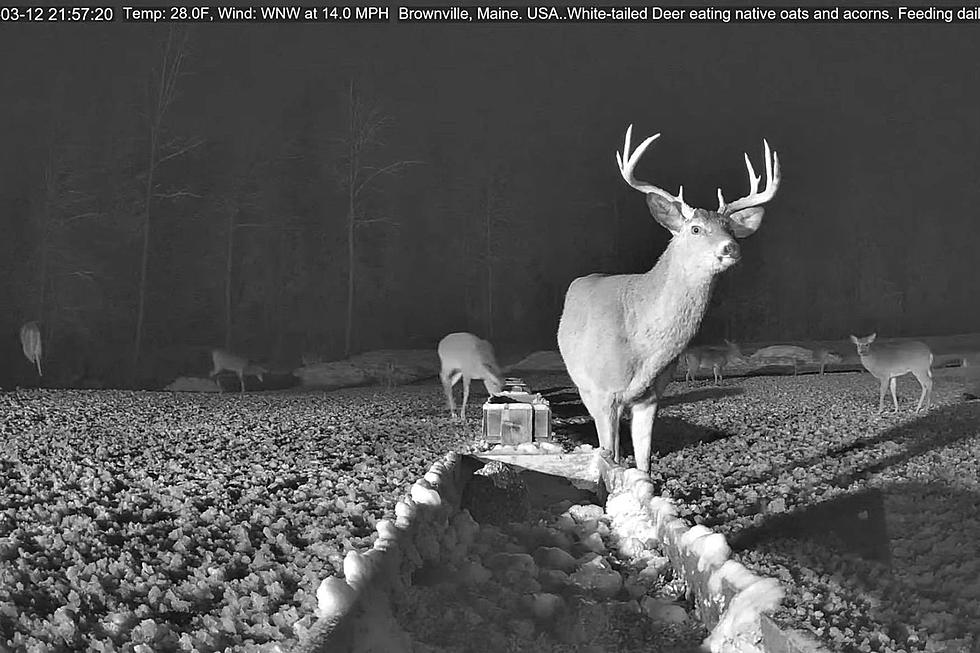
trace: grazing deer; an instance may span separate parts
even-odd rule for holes
[[[214,378],[223,371],[233,372],[238,376],[241,387],[241,392],[245,393],[245,386],[244,377],[249,376],[256,376],[261,384],[264,380],[264,376],[269,370],[259,365],[251,363],[248,359],[223,349],[211,349],[213,368],[208,377]],[[220,382],[215,378],[219,391],[223,391]]]
[[[775,363],[780,363],[791,359],[793,366],[794,376],[798,375],[798,368],[800,364],[807,364],[814,360],[814,353],[808,348],[792,345],[775,345],[762,348],[752,354],[751,358],[757,361],[764,362],[770,360]]]
[[[608,451],[619,461],[619,422],[624,408],[632,410],[631,435],[638,469],[649,472],[652,432],[660,398],[655,381],[665,367],[681,354],[700,326],[716,276],[740,260],[740,249],[734,238],[750,237],[759,227],[765,210],[760,206],[773,198],[781,181],[778,158],[765,142],[766,189],[758,192],[760,178],[745,155],[751,188],[749,195],[728,204],[718,189],[718,211],[692,208],[683,199],[683,189],[675,196],[651,184],[635,179],[633,171],[641,155],[660,134],[648,138],[630,153],[631,126],[627,129],[623,154],[616,153],[621,175],[628,184],[644,194],[651,215],[672,234],[672,239],[654,267],[644,274],[608,275],[594,274],[576,279],[569,285],[557,334],[559,347],[568,372],[596,424],[600,447]]]
[[[876,332],[861,339],[851,334],[850,339],[855,345],[862,364],[872,375],[880,381],[880,392],[878,413],[882,413],[886,391],[890,385],[895,410],[898,410],[896,392],[897,378],[911,372],[920,384],[921,392],[915,412],[920,410],[925,400],[927,410],[931,403],[933,383],[931,367],[934,357],[930,349],[925,343],[917,341],[907,341],[874,344],[876,339]]]
[[[695,373],[703,367],[712,369],[715,383],[719,383],[723,380],[722,371],[729,364],[744,358],[737,344],[725,339],[726,347],[705,346],[688,348],[683,355],[685,359],[686,367],[685,381],[693,381]]]
[[[838,364],[843,361],[843,357],[837,352],[824,347],[818,347],[813,350],[813,357],[820,367],[820,374],[824,374],[826,366],[828,363]]]
[[[457,332],[445,336],[439,343],[437,349],[441,365],[440,379],[444,390],[451,417],[456,418],[455,406],[452,391],[458,380],[463,379],[463,399],[460,418],[465,421],[465,411],[468,400],[470,383],[474,378],[482,380],[489,394],[494,395],[499,394],[503,387],[501,372],[495,358],[493,347],[491,343],[467,332]]]
[[[38,376],[42,376],[41,360],[42,356],[42,344],[40,327],[36,321],[27,321],[21,328],[19,333],[22,346],[23,352],[28,361],[36,365]]]

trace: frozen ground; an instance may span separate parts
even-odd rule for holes
[[[370,544],[377,519],[392,516],[394,501],[447,450],[463,448],[479,427],[474,419],[466,427],[448,420],[436,382],[385,390],[367,388],[311,393],[226,394],[36,391],[0,394],[0,649],[45,650],[270,650],[276,642],[287,649],[313,617],[319,580],[340,573],[344,552]],[[811,631],[836,651],[972,650],[980,633],[980,601],[977,510],[980,493],[980,402],[961,402],[962,382],[955,376],[939,375],[933,410],[917,416],[907,411],[918,387],[908,378],[899,384],[904,412],[876,417],[877,385],[867,373],[726,379],[721,385],[676,383],[656,429],[657,455],[652,474],[665,493],[681,501],[681,515],[726,533],[746,565],[784,581],[788,597],[775,619]],[[534,388],[548,391],[556,413],[559,439],[569,446],[595,437],[564,375],[526,376]]]

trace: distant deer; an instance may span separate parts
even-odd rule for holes
[[[41,360],[42,356],[42,344],[41,333],[39,325],[36,321],[27,321],[21,328],[19,333],[22,346],[23,352],[28,361],[36,365],[38,376],[42,376]]]
[[[675,358],[662,370],[655,380],[654,386],[656,394],[660,398],[664,397],[666,389],[670,383],[674,381],[679,362],[679,358]]]
[[[251,363],[248,359],[223,349],[211,349],[213,368],[208,377],[214,378],[222,372],[227,371],[235,373],[239,379],[242,393],[246,392],[244,379],[247,375],[257,377],[260,383],[264,381],[264,376],[269,370],[259,365]],[[223,391],[221,385],[215,378],[219,391]]]
[[[837,364],[842,363],[843,357],[837,352],[824,347],[818,347],[813,350],[813,357],[820,367],[820,374],[825,374],[826,365],[830,363]]]
[[[753,353],[751,358],[757,361],[764,362],[770,360],[775,363],[783,361],[792,360],[794,376],[798,375],[798,368],[800,364],[806,364],[814,361],[814,352],[807,348],[794,345],[774,345],[762,348]]]
[[[742,359],[742,354],[738,345],[725,339],[726,347],[705,346],[688,348],[683,355],[686,365],[685,381],[692,381],[696,372],[703,367],[712,369],[715,383],[720,383],[723,379],[722,372],[728,364]]]
[[[322,362],[322,358],[320,354],[315,352],[304,352],[301,357],[301,362],[304,367],[312,366],[318,364]]]
[[[877,333],[861,338],[851,335],[850,339],[855,345],[862,364],[872,375],[880,381],[880,391],[878,412],[882,413],[886,391],[890,385],[895,410],[898,410],[896,392],[897,378],[908,373],[913,374],[921,386],[921,393],[915,412],[920,410],[925,400],[927,410],[931,403],[933,381],[931,367],[934,357],[930,349],[925,343],[917,341],[904,341],[889,343],[875,343]]]
[[[683,189],[675,196],[651,184],[635,179],[633,172],[639,158],[659,134],[648,138],[630,153],[631,126],[627,129],[623,154],[616,153],[621,175],[630,186],[644,193],[650,214],[672,234],[672,239],[654,267],[645,274],[608,275],[594,274],[573,280],[567,292],[558,331],[558,344],[566,367],[596,425],[600,447],[612,453],[619,462],[619,422],[624,408],[632,410],[631,435],[638,469],[649,472],[652,432],[660,398],[655,381],[665,367],[680,355],[701,324],[716,276],[740,260],[740,250],[734,238],[748,237],[759,228],[765,210],[760,206],[773,198],[781,181],[778,158],[765,141],[766,189],[758,192],[760,178],[745,155],[751,188],[749,195],[728,204],[718,189],[718,211],[691,208],[683,199]]]
[[[502,377],[491,343],[478,337],[471,333],[457,332],[445,336],[439,343],[437,349],[441,365],[440,377],[451,416],[456,417],[455,406],[452,389],[459,380],[463,379],[463,399],[460,418],[464,420],[471,379],[481,379],[490,395],[499,394],[503,387]]]

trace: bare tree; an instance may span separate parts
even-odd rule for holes
[[[95,107],[85,114],[75,111],[66,114],[66,90],[63,77],[54,80],[45,110],[48,124],[47,139],[39,192],[31,212],[34,248],[30,315],[41,322],[44,340],[56,355],[55,372],[65,373],[81,352],[64,349],[70,356],[58,356],[59,344],[66,338],[84,342],[107,311],[104,297],[107,274],[101,244],[114,241],[120,234],[107,209],[114,199],[100,194],[104,178],[112,176],[107,163],[104,138],[97,131],[101,116]]]
[[[274,232],[272,237],[274,244],[267,244],[259,254],[276,251],[272,289],[272,294],[266,293],[265,298],[279,325],[277,338],[281,339],[285,299],[282,290],[288,271],[289,248],[290,238],[300,231],[293,216],[276,211],[271,189],[262,187],[261,180],[270,177],[266,174],[290,155],[285,149],[278,159],[264,158],[256,152],[241,155],[247,158],[246,164],[233,174],[229,187],[219,193],[217,201],[220,210],[226,217],[223,246],[225,257],[223,276],[223,320],[224,348],[232,348],[235,305],[235,263],[241,258],[239,236],[246,231]]]
[[[421,162],[410,160],[400,160],[385,164],[375,165],[371,163],[374,153],[385,145],[381,134],[392,120],[376,102],[368,99],[358,90],[353,79],[348,84],[346,99],[346,119],[344,131],[337,141],[339,151],[335,178],[344,194],[346,214],[346,230],[347,286],[345,319],[344,356],[352,354],[352,336],[354,320],[358,243],[358,229],[373,224],[393,224],[392,220],[386,216],[373,215],[369,217],[369,197],[378,191],[378,183],[384,178],[402,171],[408,166]]]
[[[168,116],[178,96],[178,82],[185,73],[184,69],[188,53],[189,30],[174,26],[169,29],[156,64],[151,70],[147,90],[147,109],[145,117],[147,143],[145,179],[141,225],[140,268],[138,286],[138,299],[133,351],[132,369],[135,374],[140,360],[144,338],[149,259],[151,244],[153,208],[156,200],[176,200],[194,195],[186,189],[163,189],[158,186],[158,175],[162,165],[185,155],[204,143],[201,139],[173,136],[168,133]]]
[[[483,202],[480,210],[482,227],[483,250],[480,258],[484,269],[484,293],[486,312],[485,337],[492,339],[495,331],[497,307],[495,290],[498,286],[502,275],[500,267],[513,257],[522,244],[521,238],[515,238],[515,223],[511,189],[508,184],[509,174],[503,167],[498,166],[488,173],[483,184]]]

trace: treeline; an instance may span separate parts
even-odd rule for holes
[[[47,384],[154,387],[177,373],[207,372],[206,348],[221,345],[275,365],[294,366],[305,351],[330,359],[373,348],[431,347],[449,330],[472,330],[505,347],[552,348],[565,288],[573,277],[593,271],[638,272],[650,269],[668,238],[648,217],[641,197],[620,181],[610,153],[620,144],[625,123],[597,98],[556,112],[545,97],[497,104],[446,97],[447,104],[428,105],[353,56],[334,65],[270,76],[215,64],[215,45],[184,29],[171,29],[78,50],[77,59],[62,59],[42,77],[5,81],[19,101],[3,107],[0,264],[1,386],[35,380],[19,349],[16,330],[28,319],[42,323]],[[902,229],[856,181],[853,196],[835,196],[813,205],[814,189],[799,181],[794,159],[782,149],[788,179],[759,234],[744,244],[745,263],[722,278],[699,341],[828,338],[877,328],[891,335],[967,331],[980,315],[970,293],[957,284],[971,268],[963,261],[973,237],[953,239],[932,221],[904,221]],[[744,172],[733,165],[728,179],[699,178],[692,162],[673,163],[678,149],[695,136],[675,127],[674,144],[655,151],[650,171],[667,187],[680,181],[744,191]],[[572,128],[586,123],[602,117],[602,137],[581,143]],[[757,130],[746,130],[730,139],[741,148],[753,146]],[[966,225],[962,216],[943,216],[949,230]]]

